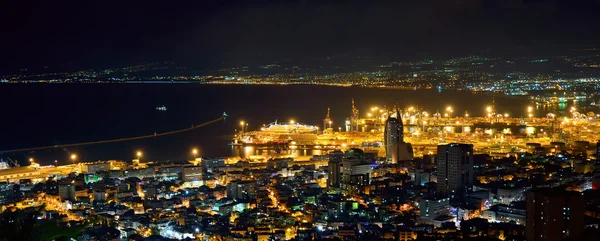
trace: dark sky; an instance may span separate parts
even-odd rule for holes
[[[284,59],[297,59],[335,55],[358,55],[385,56],[398,59],[468,54],[478,50],[491,49],[501,52],[505,47],[542,50],[600,43],[600,0],[454,0],[336,1],[318,0],[312,1],[256,0],[138,1],[31,1],[1,1],[0,6],[0,46],[2,62],[0,73],[14,73],[17,69],[49,66],[54,69],[67,68],[94,68],[110,66],[121,66],[134,63],[169,60],[195,68],[201,68]]]

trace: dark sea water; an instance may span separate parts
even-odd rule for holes
[[[471,116],[483,115],[486,105],[491,104],[493,98],[466,92],[407,91],[398,90],[294,85],[284,86],[169,84],[51,84],[17,85],[0,85],[0,149],[4,150],[110,139],[150,134],[185,128],[218,118],[226,111],[229,116],[227,120],[188,132],[174,135],[135,141],[29,152],[0,154],[2,158],[10,157],[24,163],[31,157],[44,164],[51,164],[55,159],[62,163],[68,162],[69,153],[77,153],[80,160],[116,159],[129,160],[133,158],[136,150],[143,150],[145,160],[182,160],[191,157],[190,150],[195,147],[199,149],[202,156],[232,156],[232,150],[228,143],[241,120],[248,122],[250,131],[276,120],[285,121],[293,119],[299,122],[321,126],[328,107],[330,107],[335,129],[351,114],[351,99],[355,98],[356,107],[364,114],[373,106],[419,106],[430,112],[442,111],[449,105],[453,106],[455,114],[463,115],[466,109]],[[495,103],[499,112],[509,112],[513,116],[524,115],[528,101],[496,97]],[[167,106],[168,111],[157,111],[156,106]]]

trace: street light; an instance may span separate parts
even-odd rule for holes
[[[142,152],[141,151],[137,151],[136,154],[136,155],[139,160],[142,156]]]
[[[195,147],[193,150],[192,148],[192,153],[194,156],[194,158],[195,160],[198,153],[198,151]]]
[[[29,162],[32,163],[34,162],[34,159],[33,158],[29,158]]]
[[[241,121],[240,124],[242,129],[241,132],[244,132],[245,125],[246,127],[247,125],[248,124],[243,121]]]
[[[447,117],[451,117],[451,115],[453,112],[453,108],[450,106],[449,105],[446,109],[447,113],[444,115]]]
[[[77,160],[77,155],[75,154],[71,154],[70,159],[71,157],[72,162],[75,163],[76,158]]]

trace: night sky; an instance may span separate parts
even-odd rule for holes
[[[122,67],[129,64],[169,60],[194,68],[200,69],[239,64],[249,64],[290,59],[300,61],[314,57],[348,55],[385,56],[400,60],[427,57],[438,57],[471,54],[475,51],[488,50],[506,53],[505,48],[517,49],[517,54],[526,51],[541,52],[600,43],[600,18],[596,15],[600,9],[600,0],[452,0],[358,1],[266,1],[201,0],[197,1],[1,1],[0,26],[2,30],[0,48],[4,64],[0,66],[0,73],[15,73],[24,68],[36,69],[46,65],[52,70],[74,70],[84,68]]]

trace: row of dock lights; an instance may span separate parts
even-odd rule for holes
[[[491,119],[495,117],[497,122],[499,118],[506,118],[510,117],[509,113],[499,114],[495,113],[493,106],[487,106],[486,109],[487,113],[487,117]],[[445,110],[443,115],[439,113],[434,114],[433,117],[438,118],[444,117],[449,119],[452,118],[455,109],[451,106],[446,106]],[[374,118],[380,118],[375,114],[378,110],[380,113],[384,113],[384,108],[380,108],[376,106],[370,108],[371,112],[366,113],[369,119]],[[429,117],[429,113],[426,112],[418,113],[420,110],[410,105],[407,109],[408,112],[416,112],[419,114],[420,118],[425,117],[425,118]],[[240,122],[241,129],[241,133],[248,132],[248,123],[244,121]],[[527,110],[527,115],[529,118],[533,118],[533,107],[528,105]],[[288,122],[292,125],[296,124],[295,120],[292,119]],[[469,115],[467,111],[465,111],[464,117],[469,119]],[[386,120],[382,114],[381,118],[382,122]],[[330,129],[332,124],[332,120],[328,122]],[[338,131],[342,132],[342,127],[338,127]],[[571,112],[575,111],[575,107],[572,107]],[[267,130],[265,128],[261,128],[261,131]],[[362,124],[367,123],[363,120]],[[316,129],[318,133],[318,126]],[[374,123],[377,124],[377,122]]]
[[[241,129],[242,127],[241,131],[243,134],[246,130],[247,132],[248,124],[248,123],[243,121],[240,122]]]

